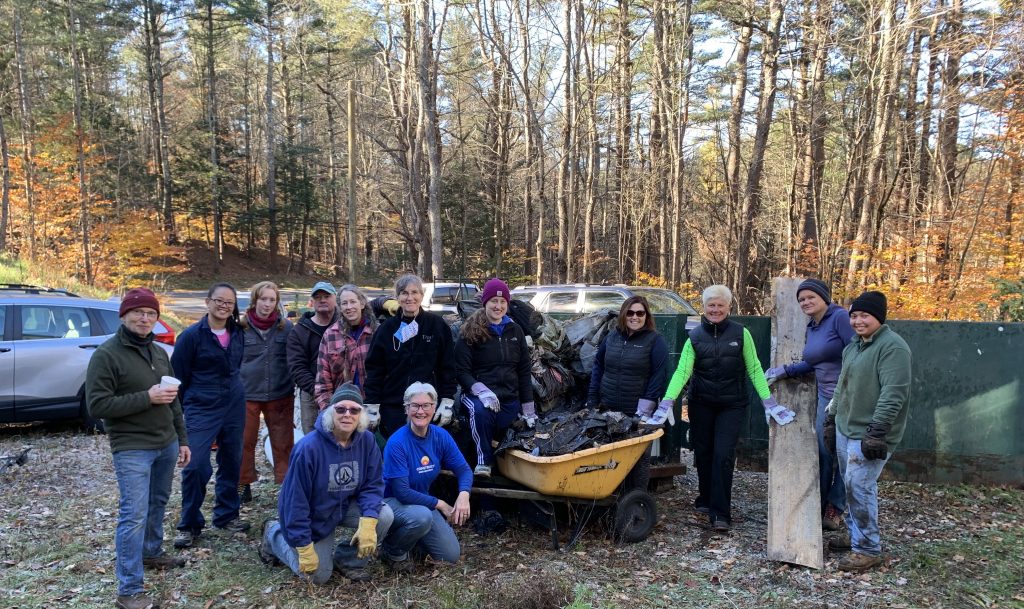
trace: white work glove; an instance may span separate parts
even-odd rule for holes
[[[652,416],[657,405],[654,400],[639,398],[636,412],[634,416],[640,418],[641,420],[646,419]]]
[[[471,390],[480,400],[485,408],[487,408],[495,412],[501,412],[501,405],[495,393],[482,383],[478,382],[472,385]]]
[[[661,401],[658,406],[653,415],[643,420],[643,423],[653,426],[661,426],[667,421],[670,425],[674,425],[675,421],[673,412],[674,400],[666,398]]]
[[[536,414],[535,403],[531,401],[532,402],[525,402],[521,405],[522,411],[519,417],[524,421],[528,428],[533,429],[535,426],[538,418]]]
[[[764,374],[766,381],[769,386],[773,384],[778,380],[789,377],[784,366],[778,366],[767,369]]]
[[[763,400],[763,406],[765,410],[767,424],[769,418],[774,419],[778,425],[783,426],[791,422],[795,419],[795,412],[777,403],[773,396]]]
[[[378,427],[380,420],[380,404],[365,404],[364,407],[367,413],[368,429],[372,431]]]
[[[442,427],[446,426],[451,422],[453,415],[453,409],[454,401],[450,398],[443,398],[440,401],[433,418],[433,422]]]

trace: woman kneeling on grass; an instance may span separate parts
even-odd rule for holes
[[[359,388],[346,382],[335,391],[328,408],[320,414],[313,430],[296,444],[278,502],[279,520],[268,520],[264,525],[259,557],[265,563],[283,562],[296,574],[318,584],[326,583],[336,568],[351,581],[365,581],[371,578],[365,566],[377,549],[378,541],[386,535],[392,520],[391,510],[383,502],[383,482],[381,476],[381,454],[372,433],[367,431],[367,418]]]
[[[408,423],[391,435],[384,449],[385,502],[394,511],[394,524],[382,547],[383,559],[399,572],[411,572],[414,568],[408,554],[415,548],[435,560],[457,563],[461,553],[458,539],[451,525],[460,526],[468,521],[470,514],[469,494],[473,478],[472,471],[448,432],[431,423],[437,404],[437,392],[431,384],[417,382],[409,386],[403,397]],[[429,494],[430,487],[443,468],[451,471],[457,476],[459,493],[454,506]]]

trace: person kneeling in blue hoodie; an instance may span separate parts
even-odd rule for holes
[[[283,563],[299,576],[318,584],[326,583],[335,568],[351,581],[365,581],[370,579],[366,564],[388,532],[393,519],[393,512],[383,501],[382,456],[372,433],[367,430],[367,414],[363,408],[360,390],[349,382],[335,390],[328,407],[319,415],[314,429],[294,446],[289,467],[279,494],[279,520],[269,520],[264,524],[259,556],[265,564]]]

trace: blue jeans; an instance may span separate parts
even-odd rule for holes
[[[215,426],[198,429],[188,425],[189,417],[185,419],[192,453],[191,462],[182,470],[182,503],[181,518],[177,526],[178,530],[202,531],[206,523],[201,510],[205,498],[207,485],[213,473],[210,457],[212,442],[219,444],[216,456],[217,468],[213,525],[217,527],[223,527],[239,516],[240,501],[238,490],[243,449],[244,408],[236,414],[232,408]]]
[[[495,412],[485,407],[479,398],[467,394],[461,399],[469,414],[471,431],[477,454],[477,465],[494,465],[493,449],[491,443],[495,435],[502,439],[505,432],[518,417],[521,411],[520,401],[511,401],[501,404],[500,412]]]
[[[326,583],[336,567],[343,571],[348,569],[365,568],[369,558],[359,559],[357,555],[357,548],[351,545],[351,538],[355,533],[360,515],[358,503],[351,503],[344,519],[332,534],[313,544],[319,560],[318,569],[311,574],[300,572],[297,551],[287,542],[280,521],[274,520],[267,524],[265,537],[275,556],[300,577],[307,578],[314,583],[321,584]],[[376,531],[379,544],[386,536],[392,524],[393,516],[391,509],[386,505],[381,505]]]
[[[404,505],[394,498],[386,498],[385,503],[390,506],[394,514],[394,522],[382,546],[382,553],[389,559],[396,562],[408,559],[410,551],[414,548],[436,560],[454,563],[458,561],[461,553],[459,541],[454,531],[439,511],[420,505]]]
[[[856,552],[871,556],[881,555],[882,549],[878,525],[877,482],[889,455],[885,459],[867,460],[862,453],[860,440],[847,438],[841,432],[837,432],[837,454],[846,489],[849,510],[845,517],[851,540],[851,549]]]
[[[845,484],[839,467],[825,443],[823,433],[823,428],[826,417],[826,408],[830,398],[826,398],[819,395],[817,403],[817,413],[815,427],[817,436],[819,463],[821,502],[823,512],[827,504],[831,504],[841,513],[845,511],[847,505]]]
[[[116,554],[116,572],[119,595],[132,595],[143,591],[143,558],[162,555],[163,523],[165,508],[170,494],[174,470],[178,456],[178,444],[176,440],[164,448],[157,450],[126,450],[113,452],[113,463],[120,493],[118,521],[115,538]]]

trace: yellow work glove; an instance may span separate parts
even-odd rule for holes
[[[312,573],[318,570],[319,564],[319,559],[312,542],[306,546],[296,548],[299,562],[299,571],[306,573]]]
[[[350,541],[350,545],[358,545],[358,550],[357,555],[359,559],[367,558],[373,555],[376,549],[377,541],[376,527],[378,522],[378,518],[368,517],[360,517],[358,528]]]
[[[388,312],[390,316],[395,316],[399,310],[400,306],[397,300],[393,299],[387,299],[382,304],[383,308]]]

